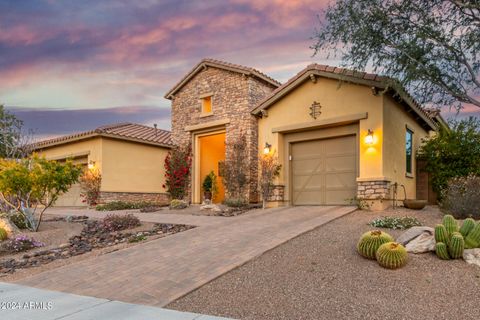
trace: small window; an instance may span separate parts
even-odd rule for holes
[[[412,175],[412,170],[413,170],[412,166],[413,162],[413,132],[409,129],[407,129],[406,132],[406,171],[407,175]]]
[[[211,114],[212,112],[212,98],[213,97],[210,96],[202,98],[202,114]]]

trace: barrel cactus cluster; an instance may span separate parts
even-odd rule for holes
[[[401,244],[394,242],[394,239],[389,234],[379,230],[374,230],[366,232],[362,235],[357,245],[357,250],[359,254],[368,259],[376,260],[383,267],[391,269],[400,268],[406,264],[408,256],[406,249]]]
[[[445,215],[442,221],[442,224],[435,225],[435,237],[436,243],[435,250],[436,254],[439,258],[444,260],[459,259],[463,257],[464,248],[470,249],[480,247],[480,223],[476,223],[473,219],[469,218],[465,219],[461,227],[460,228],[454,217],[450,215]]]
[[[3,228],[0,228],[0,241],[3,241],[7,239],[8,237],[7,231]]]

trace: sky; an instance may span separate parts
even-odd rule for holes
[[[312,56],[312,37],[318,24],[318,16],[326,7],[329,0],[172,0],[101,0],[0,0],[0,102],[24,121],[27,128],[33,130],[39,139],[92,129],[105,124],[130,121],[150,125],[157,123],[160,128],[170,129],[170,102],[162,96],[202,58],[213,58],[257,68],[283,83],[312,62],[339,65],[340,60],[327,59],[326,55]],[[465,110],[464,114],[480,114],[472,107]]]

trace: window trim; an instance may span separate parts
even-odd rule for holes
[[[414,176],[413,172],[414,170],[414,142],[414,130],[412,130],[412,128],[407,125],[406,124],[405,137],[405,156],[407,156],[407,134],[410,133],[410,171],[409,171],[407,158],[405,158],[405,176],[409,178],[413,178]]]
[[[211,116],[213,113],[213,93],[206,93],[199,96],[201,106],[200,107],[200,117],[204,117]],[[210,110],[209,112],[205,112],[204,109],[205,98],[210,98]]]

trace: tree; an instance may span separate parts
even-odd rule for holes
[[[165,183],[163,186],[170,195],[172,199],[183,200],[186,195],[188,190],[192,159],[191,150],[191,146],[189,145],[183,148],[179,147],[173,148],[166,156],[164,165],[165,171]]]
[[[424,141],[424,144],[419,148],[418,155],[419,158],[426,160],[426,166],[425,170],[431,174],[431,179],[432,185],[437,194],[441,195],[443,190],[447,187],[449,179],[457,177],[465,177],[471,174],[480,176],[480,120],[471,116],[470,118],[458,121],[450,121],[451,130],[442,127],[437,135]]]
[[[262,196],[263,209],[266,209],[266,204],[274,186],[273,182],[276,177],[280,174],[281,165],[279,164],[277,159],[274,155],[270,154],[265,154],[260,157],[259,161],[260,165],[260,181],[259,186]]]
[[[327,8],[324,19],[314,37],[316,42],[312,47],[316,54],[322,50],[341,54],[343,65],[358,70],[364,70],[369,64],[373,65],[375,71],[397,79],[401,85],[408,89],[420,103],[427,104],[438,107],[451,106],[459,108],[465,103],[480,107],[480,40],[480,1],[448,0],[338,0]]]
[[[223,182],[226,188],[228,197],[227,202],[233,202],[247,204],[247,187],[249,184],[249,162],[246,138],[245,134],[241,133],[232,141],[228,143],[227,148],[228,151],[224,165],[223,176]]]
[[[42,218],[44,212],[51,206],[52,206],[61,194],[67,192],[71,185],[77,182],[82,170],[80,167],[74,165],[72,161],[68,160],[64,163],[55,161],[50,161],[36,155],[30,157],[18,160],[14,159],[0,159],[0,201],[1,205],[25,216],[34,232],[38,231]],[[38,219],[34,217],[40,205],[42,207],[39,214]]]
[[[4,106],[0,104],[0,158],[21,158],[27,156],[31,151],[32,134],[25,135],[22,130],[23,126],[23,122],[12,114],[5,110]]]

